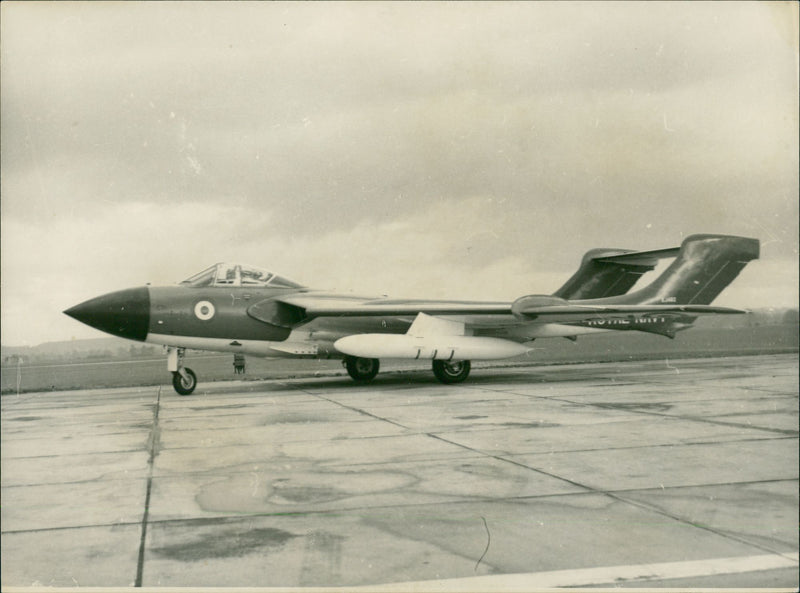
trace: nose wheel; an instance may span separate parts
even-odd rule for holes
[[[196,387],[197,383],[197,379],[195,373],[189,368],[181,368],[179,371],[173,372],[173,387],[178,394],[183,396],[190,395]]]
[[[183,359],[185,351],[183,348],[177,348],[167,347],[167,353],[168,369],[173,375],[172,383],[175,390],[179,395],[184,396],[190,395],[195,389],[197,385],[197,378],[195,373],[189,368],[183,366]]]

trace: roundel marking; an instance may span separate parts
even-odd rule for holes
[[[215,314],[215,308],[213,304],[209,301],[200,301],[195,305],[194,309],[194,313],[197,318],[203,321],[207,321],[213,318]]]

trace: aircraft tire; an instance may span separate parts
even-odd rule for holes
[[[380,365],[378,359],[354,357],[348,356],[345,360],[345,365],[348,373],[353,380],[357,382],[363,383],[371,381],[378,374]]]
[[[433,373],[439,381],[445,384],[453,384],[463,382],[469,375],[471,368],[471,364],[469,360],[452,362],[441,360],[434,360],[432,364]]]
[[[184,368],[185,373],[188,375],[189,381],[185,380],[179,372],[173,372],[173,386],[175,390],[179,395],[184,396],[190,395],[195,389],[197,385],[197,379],[195,374],[190,368]]]

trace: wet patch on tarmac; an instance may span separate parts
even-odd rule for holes
[[[666,412],[671,409],[674,405],[658,402],[648,403],[640,402],[618,403],[607,403],[595,402],[588,405],[605,409],[610,409],[630,411]]]
[[[190,407],[190,410],[199,412],[216,409],[237,409],[250,407],[246,404],[230,404],[228,405],[222,405],[199,407]]]
[[[264,466],[259,470],[230,476],[222,480],[215,480],[201,487],[194,500],[206,512],[272,512],[294,506],[312,504],[316,505],[331,503],[361,496],[374,496],[383,492],[393,492],[415,483],[418,479],[401,471],[390,472],[376,471],[321,471],[307,463],[305,469],[297,467],[285,470],[282,465]]]
[[[497,425],[505,427],[522,428],[544,428],[557,427],[561,425],[557,423],[541,422],[532,422],[528,423],[520,422],[504,422]]]
[[[261,425],[267,426],[277,424],[297,424],[323,422],[327,421],[328,419],[321,415],[299,413],[285,412],[265,417],[261,424]]]
[[[216,558],[223,558],[240,557],[258,552],[262,554],[281,549],[287,542],[298,536],[283,530],[272,528],[248,528],[241,530],[216,530],[212,533],[195,539],[174,544],[153,548],[151,552],[166,558],[187,562]]]
[[[274,494],[276,501],[292,503],[304,503],[329,502],[347,497],[350,493],[331,487],[318,487],[308,486],[304,487],[292,486],[284,486],[273,484]]]

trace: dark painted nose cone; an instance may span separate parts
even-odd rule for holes
[[[86,301],[63,312],[83,323],[97,329],[116,336],[139,341],[145,341],[147,336],[150,318],[150,302],[149,291],[147,287],[141,287],[111,293]]]

